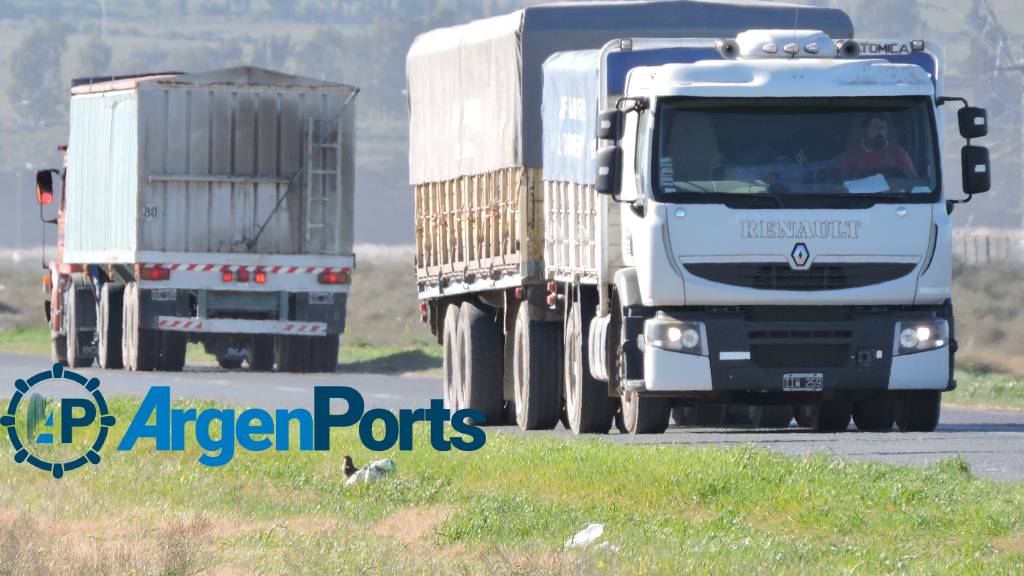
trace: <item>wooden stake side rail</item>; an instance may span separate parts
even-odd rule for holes
[[[516,167],[444,181],[424,183],[414,186],[415,201],[416,249],[415,262],[418,281],[429,283],[445,279],[473,276],[490,278],[518,273],[524,278],[529,276],[526,265],[530,254],[537,252],[537,261],[542,257],[543,227],[543,198],[539,193],[539,170]]]

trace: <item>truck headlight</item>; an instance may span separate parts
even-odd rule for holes
[[[702,322],[677,320],[660,312],[654,318],[646,321],[644,325],[644,344],[667,350],[705,356],[708,354],[707,345],[706,328]]]
[[[949,324],[944,318],[918,321],[902,322],[896,323],[896,355],[902,355],[935,349],[948,345],[949,339]]]

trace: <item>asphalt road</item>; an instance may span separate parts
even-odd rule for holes
[[[650,436],[609,435],[609,440],[636,444],[659,443],[678,443],[690,445],[721,445],[756,444],[791,455],[825,452],[845,457],[909,465],[924,466],[959,454],[966,458],[975,475],[1006,481],[1024,481],[1024,411],[972,410],[944,407],[938,431],[931,433],[852,433],[818,434],[795,428],[776,430],[671,428],[666,434]],[[349,385],[362,393],[368,408],[377,407],[391,409],[427,407],[430,399],[442,397],[440,379],[361,374],[302,375],[221,371],[214,367],[191,367],[180,373],[132,373],[91,368],[81,372],[99,378],[104,396],[143,396],[150,386],[167,385],[175,398],[200,398],[269,409],[311,407],[313,386]],[[10,397],[15,378],[28,377],[51,365],[47,357],[0,354],[0,397]],[[572,433],[559,427],[555,432],[538,432],[571,439]],[[489,428],[504,433],[519,433],[516,427]]]

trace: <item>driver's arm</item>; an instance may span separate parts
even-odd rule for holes
[[[917,178],[918,176],[912,161],[910,158],[908,153],[902,148],[897,148],[897,157],[900,170],[909,177],[913,178]]]

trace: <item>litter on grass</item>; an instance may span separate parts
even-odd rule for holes
[[[357,471],[346,480],[345,486],[361,483],[373,483],[378,481],[386,475],[396,470],[396,463],[390,458],[371,462]]]

